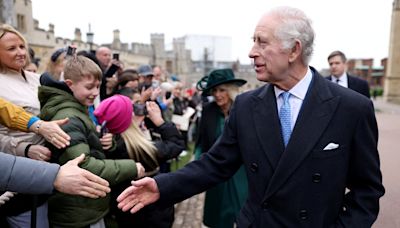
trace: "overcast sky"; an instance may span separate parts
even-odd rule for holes
[[[239,59],[243,63],[251,63],[247,56],[252,44],[251,38],[256,24],[264,12],[275,6],[287,5],[302,9],[312,20],[316,34],[315,49],[311,64],[319,69],[328,67],[326,57],[334,50],[341,50],[350,58],[375,58],[375,65],[379,65],[378,61],[388,55],[390,26],[393,0],[269,0],[157,0],[143,0],[139,1],[119,0],[106,1],[102,0],[71,0],[67,1],[47,0],[32,0],[33,18],[38,19],[40,28],[48,29],[48,23],[53,23],[55,27],[55,35],[66,38],[73,38],[75,27],[80,28],[85,40],[89,22],[95,35],[94,42],[98,44],[112,42],[114,29],[119,29],[121,42],[133,42],[150,43],[150,33],[164,33],[166,44],[171,44],[173,38],[191,34],[228,36],[232,37],[232,60]]]

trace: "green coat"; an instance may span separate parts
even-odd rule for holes
[[[52,161],[61,165],[83,153],[85,154],[85,159],[79,166],[107,180],[112,186],[123,181],[135,178],[137,174],[135,161],[131,160],[110,160],[106,159],[95,127],[88,114],[87,107],[82,105],[75,99],[71,93],[57,88],[45,86],[39,87],[39,98],[41,105],[41,113],[40,117],[44,120],[56,120],[68,117],[70,121],[61,128],[71,136],[71,144],[65,149],[59,150],[48,144],[52,152]],[[97,199],[93,199],[77,196],[72,196],[57,192],[49,200],[49,220],[52,225],[63,227],[82,227],[96,222],[102,218],[107,214],[109,207],[109,196]]]
[[[248,184],[244,166],[242,165],[236,173],[227,181],[219,184],[212,188],[206,191],[206,194],[204,208],[203,223],[207,226],[213,228],[233,228],[235,220],[248,195]],[[200,135],[197,144],[195,153],[197,159],[202,155],[200,154],[207,152],[221,134],[223,130],[225,119],[223,114],[214,101],[203,108],[200,125]]]

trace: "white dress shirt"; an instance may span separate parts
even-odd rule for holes
[[[308,68],[307,72],[303,79],[298,82],[292,89],[288,91],[291,95],[289,98],[289,101],[291,109],[291,127],[293,131],[293,129],[297,120],[298,115],[305,97],[312,79],[312,73],[310,68]],[[284,92],[286,92],[276,87],[274,87],[275,94],[277,101],[277,106],[278,114],[283,103],[283,98],[279,95]]]
[[[339,77],[338,78],[332,75],[331,76],[331,81],[340,85],[344,87],[348,88],[348,77],[346,72],[345,72]],[[336,81],[339,80],[338,82]]]

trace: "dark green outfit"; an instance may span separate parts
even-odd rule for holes
[[[214,228],[232,228],[236,218],[248,195],[247,179],[244,166],[241,166],[234,176],[233,176],[227,181],[207,190],[205,199],[203,223],[207,226]],[[221,134],[224,126],[225,119],[223,113],[214,101],[203,108],[199,129],[200,131],[199,138],[196,144],[196,157],[198,158],[202,155],[200,154],[208,151]]]
[[[39,98],[41,105],[41,118],[47,121],[61,119],[68,117],[70,121],[61,128],[71,136],[70,146],[65,149],[60,150],[48,144],[52,152],[52,161],[61,165],[83,153],[85,154],[85,159],[79,166],[107,180],[111,186],[136,177],[137,173],[135,161],[131,160],[109,160],[105,158],[99,138],[98,134],[93,123],[89,117],[87,107],[79,103],[68,89],[63,89],[46,86],[41,86],[39,89]],[[104,217],[107,213],[109,209],[109,196],[97,199],[92,199],[79,196],[68,195],[57,192],[49,199],[49,220],[51,224],[60,227],[83,227],[95,223]]]

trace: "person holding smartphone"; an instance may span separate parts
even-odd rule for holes
[[[116,87],[118,83],[118,80],[115,74],[123,69],[121,62],[119,60],[119,54],[116,53],[112,56],[112,51],[107,47],[101,46],[96,51],[96,57],[99,61],[100,67],[103,73],[102,82],[100,86],[100,100],[103,100],[108,97],[112,96],[115,92]]]

